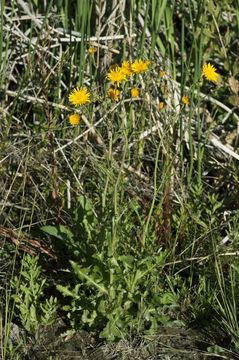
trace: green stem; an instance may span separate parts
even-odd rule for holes
[[[158,191],[157,183],[158,165],[160,149],[162,147],[158,146],[156,155],[154,173],[154,191],[150,209],[147,219],[144,229],[141,241],[141,247],[142,251],[143,251],[145,247],[146,239],[148,232],[148,230],[152,215],[155,204],[156,199]]]

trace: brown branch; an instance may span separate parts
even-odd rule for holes
[[[38,240],[33,239],[29,239],[23,236],[19,236],[15,231],[9,228],[4,227],[0,227],[0,236],[2,236],[6,238],[14,243],[18,249],[27,253],[33,256],[37,255],[36,251],[43,253],[56,260],[57,258],[51,251],[42,246]]]

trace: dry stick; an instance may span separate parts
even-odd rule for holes
[[[186,258],[182,260],[176,260],[171,262],[165,263],[164,262],[163,266],[168,266],[176,264],[178,264],[186,262],[196,261],[201,262],[207,260],[208,260],[212,257],[216,257],[215,256],[214,252],[213,254],[206,255],[201,257],[198,257]],[[219,253],[215,255],[222,257],[223,256],[238,256],[239,254],[239,252],[229,252],[227,253]]]
[[[111,42],[113,40],[121,40],[125,39],[125,35],[110,35],[108,36],[101,36],[99,37],[93,36],[86,39],[85,38],[77,37],[72,36],[71,41],[72,42],[78,42],[85,41],[90,42],[107,41]],[[66,42],[70,42],[70,36],[67,36],[67,37],[56,39],[51,39],[54,41]],[[133,34],[130,36],[134,38],[138,35],[136,34]],[[56,29],[55,30],[56,32]]]
[[[31,15],[23,15],[21,16],[16,16],[11,18],[12,21],[18,21],[22,22],[20,21],[32,20],[33,18],[33,16]],[[38,14],[40,15],[36,15],[35,13],[34,18],[34,19],[39,20],[43,20],[45,18],[44,15]]]
[[[229,146],[230,145],[225,145],[221,143],[218,139],[218,138],[215,134],[211,134],[210,136],[209,134],[209,140],[213,146],[217,147],[225,153],[229,155],[230,156],[234,157],[235,159],[239,160],[239,154],[235,153]]]
[[[58,258],[53,254],[48,249],[44,248],[38,240],[34,239],[28,239],[28,238],[21,235],[14,230],[10,228],[2,227],[0,227],[0,235],[5,237],[10,240],[15,244],[18,249],[26,252],[33,256],[36,255],[34,250],[36,249],[43,253],[47,254],[50,257],[54,259]],[[30,245],[35,249],[33,250],[29,247],[24,245],[25,244]]]
[[[32,209],[24,207],[23,207],[19,205],[13,204],[15,203],[7,202],[0,202],[0,206],[3,205],[5,207],[14,207],[14,208],[26,211],[30,211]]]
[[[164,266],[172,265],[175,264],[182,263],[186,261],[203,261],[207,260],[211,257],[215,257],[215,254],[214,254],[210,254],[202,257],[198,257],[186,258],[182,260],[177,260],[173,262],[165,263]],[[232,252],[218,253],[216,255],[220,257],[227,256],[239,256],[239,251],[234,251],[236,252]]]
[[[214,98],[201,92],[199,92],[199,94],[200,96],[205,98],[206,96],[207,100],[208,100],[213,103],[217,105],[223,109],[229,114],[227,115],[233,115],[234,117],[237,121],[238,124],[239,122],[239,116],[234,112],[235,108],[231,109],[227,106],[218,100],[217,100]],[[187,89],[189,89],[188,87]]]

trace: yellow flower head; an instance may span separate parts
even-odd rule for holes
[[[119,66],[114,67],[116,68],[111,68],[106,77],[112,84],[116,84],[118,86],[122,81],[126,80],[126,76],[125,74]]]
[[[134,98],[139,96],[139,89],[134,87],[134,88],[131,89],[131,97]]]
[[[132,68],[131,70],[131,65],[129,61],[123,61],[121,67],[121,71],[127,76],[125,77],[129,77],[133,75]]]
[[[76,106],[86,104],[84,103],[90,102],[90,95],[86,87],[82,87],[80,88],[76,87],[70,94],[68,98],[69,98],[70,103],[71,103]]]
[[[164,73],[166,72],[161,70],[159,73],[160,78],[161,77],[164,77],[166,73]]]
[[[77,114],[73,114],[69,116],[68,120],[71,125],[78,125],[80,121],[80,116]]]
[[[94,47],[89,47],[87,51],[89,55],[93,55],[96,50]]]
[[[110,98],[116,102],[120,101],[119,100],[119,97],[120,91],[116,89],[110,88],[109,88],[107,92],[107,94]]]
[[[188,105],[189,104],[189,100],[186,96],[182,96],[181,100],[184,105]]]
[[[162,110],[163,109],[165,105],[164,102],[159,102],[159,109]]]
[[[203,67],[202,72],[202,76],[206,78],[206,80],[210,81],[211,82],[216,83],[218,80],[218,76],[219,76],[216,71],[216,68],[212,65],[209,62],[208,64],[204,64]]]
[[[144,61],[140,59],[141,60],[136,60],[131,64],[131,68],[134,73],[140,73],[144,72],[149,69],[148,68],[150,63],[151,62],[147,60],[145,61]]]

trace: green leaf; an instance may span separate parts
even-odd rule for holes
[[[87,284],[92,286],[99,290],[102,293],[108,295],[108,291],[104,286],[102,283],[97,283],[92,274],[89,275],[88,273],[89,269],[82,268],[76,263],[72,261],[70,261],[75,273],[79,276],[80,279],[82,279],[86,280]]]
[[[87,309],[83,311],[83,314],[81,320],[82,318],[83,323],[85,323],[89,324],[90,327],[94,322],[97,316],[97,314],[95,310],[90,314],[89,309],[88,311]]]
[[[166,293],[162,295],[160,299],[161,304],[166,305],[177,305],[177,300],[175,295],[171,293]]]
[[[68,296],[74,298],[78,298],[78,296],[72,291],[70,291],[68,287],[60,285],[56,285],[57,290],[59,290],[63,295],[64,296]]]
[[[119,330],[114,321],[109,321],[105,327],[101,332],[99,336],[100,338],[104,338],[110,341],[114,341],[117,338],[121,338],[122,336],[122,332],[120,331]]]
[[[64,240],[64,235],[63,237],[59,230],[59,227],[52,226],[48,225],[50,226],[44,226],[40,229],[43,231],[47,234],[57,238],[61,240]]]
[[[129,267],[129,268],[133,268],[133,266],[135,262],[135,257],[134,257],[130,255],[121,255],[123,256],[119,256],[118,259],[119,260],[123,263],[126,268]]]
[[[62,225],[57,226],[53,226],[49,225],[47,226],[45,226],[41,227],[41,230],[50,235],[62,240],[65,240],[66,238],[71,239],[73,238],[73,234],[69,229]]]

